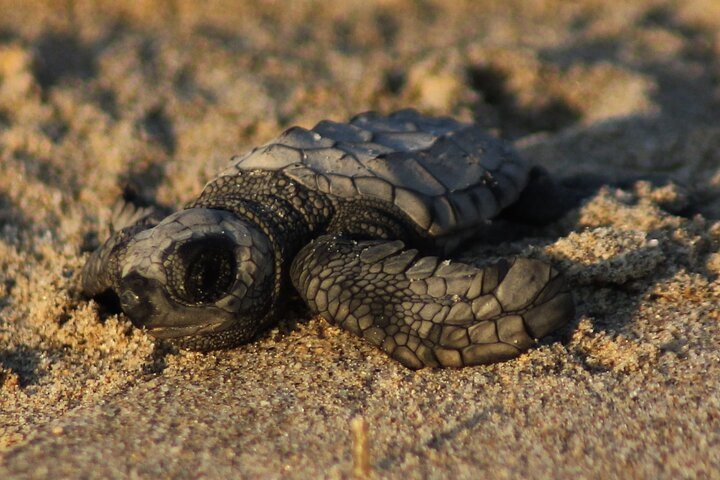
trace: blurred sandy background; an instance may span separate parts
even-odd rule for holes
[[[351,471],[350,419],[361,414],[369,424],[371,467],[377,478],[720,478],[720,2],[713,0],[581,0],[272,2],[268,1],[0,1],[0,478],[126,477],[207,478],[347,478]],[[496,247],[479,245],[470,257],[492,252],[545,255],[566,269],[575,289],[579,315],[572,324],[515,361],[486,367],[412,373],[355,338],[292,305],[281,325],[250,346],[204,355],[157,348],[125,318],[80,297],[74,285],[88,251],[106,236],[110,207],[128,183],[147,197],[175,206],[194,197],[227,160],[295,124],[307,127],[324,118],[339,120],[371,108],[386,112],[407,106],[478,122],[515,143],[523,155],[560,175],[608,175],[617,179],[666,175],[675,182],[661,187],[644,182],[600,190],[578,209],[533,238]]]

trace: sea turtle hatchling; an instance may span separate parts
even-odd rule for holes
[[[560,273],[546,262],[525,258],[507,259],[481,268],[428,255],[444,255],[515,202],[530,181],[532,169],[504,142],[483,132],[478,126],[446,118],[428,117],[408,108],[385,117],[373,112],[359,114],[346,123],[323,121],[310,130],[294,126],[266,144],[232,160],[229,167],[207,184],[197,200],[163,219],[143,209],[91,256],[81,274],[82,290],[90,296],[114,289],[132,322],[158,338],[170,339],[182,348],[207,350],[246,343],[275,322],[291,283],[313,312],[367,340],[407,367],[468,366],[513,358],[544,336],[568,322],[574,315],[573,299]]]

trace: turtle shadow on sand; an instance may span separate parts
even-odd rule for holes
[[[711,223],[702,219],[700,196],[678,184],[670,176],[661,174],[604,176],[593,173],[580,173],[569,177],[556,179],[561,186],[570,186],[572,191],[563,207],[561,218],[546,225],[534,225],[516,222],[516,211],[501,215],[477,236],[463,244],[463,261],[481,265],[494,258],[517,255],[538,257],[550,262],[563,271],[574,293],[577,313],[572,321],[537,343],[546,345],[559,340],[568,346],[581,321],[589,319],[593,328],[611,337],[625,334],[643,302],[665,295],[657,288],[683,270],[691,274],[696,274],[710,282],[716,277],[703,266],[702,259],[712,251],[712,243],[705,238],[692,247],[673,237],[687,229],[691,235],[704,235],[703,229]],[[610,217],[627,213],[614,211],[613,202],[633,216],[646,214],[642,209],[651,209],[665,225],[647,229],[642,225]],[[571,353],[579,357],[581,364],[594,371],[605,368],[585,360],[586,353],[575,347]],[[605,207],[608,214],[607,224],[602,219],[588,222],[594,210]],[[540,202],[543,198],[531,198],[526,204]],[[673,350],[675,346],[667,344],[660,349]]]

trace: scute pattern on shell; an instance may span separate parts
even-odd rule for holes
[[[221,175],[232,175],[251,170],[281,170],[290,178],[311,189],[345,198],[371,197],[394,204],[419,226],[435,237],[473,227],[490,218],[516,200],[527,181],[528,166],[506,143],[489,135],[475,125],[462,123],[447,117],[427,117],[410,108],[385,116],[372,112],[359,114],[345,124],[324,120],[310,130],[293,126],[275,139],[241,157],[234,158],[231,166]]]

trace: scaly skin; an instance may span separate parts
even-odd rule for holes
[[[372,343],[409,368],[466,366],[511,359],[574,317],[574,304],[561,275],[547,263],[518,257],[480,268],[427,255],[441,255],[487,216],[494,216],[518,197],[518,189],[536,177],[511,150],[480,134],[475,142],[476,129],[454,121],[422,117],[410,110],[389,117],[359,116],[356,126],[321,122],[317,128],[331,137],[300,129],[290,129],[277,140],[247,155],[206,186],[199,198],[161,221],[154,215],[136,215],[135,222],[114,234],[89,260],[82,273],[82,289],[92,296],[109,289],[117,292],[122,308],[136,326],[187,349],[208,350],[249,342],[276,321],[291,282],[313,312]],[[398,175],[438,175],[432,194],[412,190],[418,179],[398,177],[398,185],[390,183],[395,167]],[[367,157],[376,142],[399,143],[398,150],[386,156]],[[339,170],[328,170],[329,180],[295,159],[302,159],[306,150],[315,169],[337,164]],[[374,128],[422,129],[429,130],[388,135],[369,133]],[[384,179],[368,177],[360,161],[386,171]],[[464,164],[472,170],[476,184],[454,177]],[[444,172],[430,154],[444,156],[446,151],[453,170]],[[275,165],[271,169],[251,167],[262,160]],[[359,155],[352,161],[336,155]],[[353,135],[367,139],[356,145]],[[543,189],[538,198],[549,198]]]
[[[356,242],[343,237],[323,236],[304,248],[293,263],[291,272],[293,283],[313,311],[372,343],[409,368],[436,367],[460,367],[500,361],[514,357],[534,344],[534,338],[542,337],[564,324],[573,313],[573,301],[561,276],[549,264],[533,259],[518,258],[481,268],[419,255],[417,250],[408,250],[402,241],[372,241]]]
[[[141,222],[119,232],[97,251],[82,273],[85,292],[99,294],[98,278],[113,277],[100,283],[118,292],[124,309],[136,325],[161,338],[167,338],[184,348],[203,350],[228,347],[249,341],[275,321],[290,273],[293,284],[313,312],[369,341],[409,368],[474,365],[513,358],[573,316],[573,301],[558,271],[538,260],[518,259],[482,268],[420,255],[418,250],[406,250],[404,242],[425,246],[427,252],[431,243],[391,205],[359,200],[350,202],[323,196],[290,182],[280,174],[261,173],[222,177],[209,185],[197,200],[151,229]],[[249,258],[250,272],[262,285],[254,290],[242,282],[244,296],[230,309],[227,301],[184,302],[173,292],[184,287],[174,270],[188,270],[188,265],[176,253],[193,240],[216,251],[217,231],[206,237],[198,232],[200,225],[219,222],[225,232],[239,219],[236,236],[249,238],[238,257]],[[238,240],[230,238],[232,248],[238,248]]]

